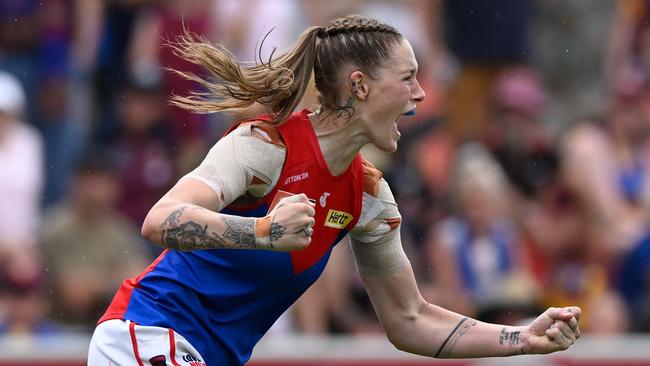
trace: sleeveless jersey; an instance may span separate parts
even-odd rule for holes
[[[294,114],[277,129],[286,146],[286,157],[278,183],[270,193],[253,204],[245,205],[231,204],[220,212],[229,214],[259,217],[265,215],[276,192],[281,190],[296,194],[303,193],[316,201],[315,224],[311,243],[305,250],[290,252],[277,252],[262,250],[217,249],[189,251],[166,250],[139,276],[124,281],[100,322],[110,319],[127,319],[141,325],[171,328],[186,338],[203,356],[207,365],[228,365],[243,364],[250,358],[253,347],[278,318],[321,274],[333,248],[355,225],[361,213],[363,188],[362,157],[357,155],[348,169],[337,177],[330,173],[307,115],[308,110]]]

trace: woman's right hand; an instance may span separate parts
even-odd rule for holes
[[[270,220],[270,226],[269,234],[270,242],[270,247],[267,249],[278,251],[287,251],[300,250],[305,248],[310,244],[313,231],[315,210],[315,204],[309,200],[305,193],[282,198],[263,220]]]

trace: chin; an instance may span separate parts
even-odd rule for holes
[[[380,144],[382,145],[376,144],[375,145],[376,147],[383,152],[389,153],[393,153],[397,150],[397,146],[398,146],[396,141],[394,141],[394,142],[386,144]]]

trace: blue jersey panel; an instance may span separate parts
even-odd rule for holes
[[[253,347],[284,311],[320,276],[331,254],[331,249],[312,267],[298,275],[294,274],[289,253],[255,250],[231,250],[217,249],[186,252],[170,251],[151,272],[143,277],[133,292],[124,318],[143,324],[172,328],[190,341],[204,357],[208,365],[232,365],[245,363],[250,357]],[[245,215],[260,216],[266,213],[266,207],[257,212],[249,212]],[[344,237],[347,232],[341,232],[336,241]],[[237,211],[240,216],[245,214]]]

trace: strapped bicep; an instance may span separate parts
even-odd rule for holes
[[[252,128],[249,124],[238,128],[222,138],[214,145],[200,165],[182,179],[195,179],[201,181],[212,189],[219,199],[219,210],[228,205],[247,192],[256,197],[260,197],[269,192],[277,182],[279,177],[286,153],[284,149],[268,142],[252,133]]]
[[[399,272],[408,266],[409,261],[402,247],[399,229],[401,218],[396,202],[385,180],[381,179],[379,183],[379,189],[376,197],[368,193],[364,193],[362,215],[357,225],[350,233],[351,246],[358,270],[361,274],[376,275],[384,275]]]

